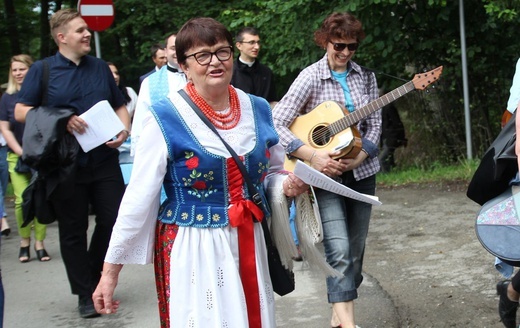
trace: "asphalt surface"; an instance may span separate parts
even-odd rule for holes
[[[5,294],[5,307],[4,328],[28,327],[49,328],[64,327],[135,328],[159,327],[159,322],[152,265],[127,265],[122,271],[115,297],[122,301],[117,314],[90,319],[80,319],[77,310],[77,297],[71,294],[69,285],[59,250],[57,223],[51,224],[47,228],[46,248],[52,258],[50,262],[38,262],[31,244],[31,261],[23,264],[18,261],[19,237],[14,221],[12,202],[6,205],[12,231],[9,237],[2,238],[0,263]],[[330,327],[331,308],[326,299],[325,278],[318,273],[311,271],[305,262],[295,263],[296,290],[285,297],[277,297],[276,306],[277,327],[320,328]],[[359,292],[360,296],[355,305],[356,323],[362,328],[372,328],[383,327],[388,328],[401,327],[396,309],[390,297],[381,287],[377,280],[365,273],[365,278]]]

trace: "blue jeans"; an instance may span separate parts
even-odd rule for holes
[[[344,277],[327,277],[328,303],[334,303],[352,301],[358,297],[357,289],[363,280],[362,271],[363,258],[371,213],[372,205],[354,200],[323,190],[315,189],[323,227],[325,256],[327,261],[333,268],[342,273]],[[376,179],[375,175],[356,182],[351,171],[343,175],[343,184],[358,192],[371,195],[375,194]]]
[[[4,327],[4,302],[5,304],[4,297],[5,299],[4,290],[4,286],[2,282],[2,272],[0,268],[0,328]],[[4,217],[5,215],[4,202],[4,193],[5,195],[3,184],[0,184],[0,194],[2,197],[0,200],[0,213],[4,213]],[[2,236],[0,233],[0,246],[2,243]],[[7,165],[7,162],[4,157],[4,161]],[[6,168],[7,170],[7,166],[6,164]],[[9,172],[6,173],[9,174]],[[0,161],[2,160],[1,158]]]
[[[5,297],[2,279],[1,274],[1,270],[0,273],[0,328],[3,328],[4,312]],[[0,235],[0,245],[1,243],[1,233]]]
[[[294,199],[291,203],[290,210],[289,208],[290,213],[289,214],[289,221],[292,234],[295,245],[298,246],[299,244],[295,223],[296,213],[296,209],[295,202]]]
[[[3,146],[1,147],[0,148],[0,185],[1,189],[0,198],[2,201],[2,209],[0,212],[5,218],[6,214],[6,213],[4,209],[3,208],[3,202],[7,188],[9,176],[7,159],[7,146]]]

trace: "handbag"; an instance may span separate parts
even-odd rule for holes
[[[513,116],[504,127],[485,153],[480,163],[471,180],[466,193],[470,199],[481,205],[498,196],[508,188],[510,180],[513,178],[518,170],[517,158],[515,153],[516,133],[516,115]]]
[[[520,261],[520,245],[518,242],[520,239],[520,186],[514,185],[498,196],[485,203],[479,211],[477,215],[475,227],[478,239],[482,245],[488,252],[501,259],[511,262],[515,262]]]
[[[261,222],[266,246],[270,276],[274,292],[281,296],[283,296],[291,292],[295,289],[295,280],[293,271],[285,267],[282,263],[278,250],[272,241],[270,232],[265,217]],[[177,91],[191,107],[203,122],[219,137],[226,148],[230,153],[236,162],[246,184],[250,198],[254,203],[262,209],[264,213],[268,213],[261,196],[251,180],[244,165],[234,150],[223,139],[214,127],[187,94],[183,89]]]
[[[22,159],[22,157],[19,157],[16,164],[15,169],[14,167],[15,172],[20,173],[31,173],[31,167],[25,163]]]
[[[24,190],[22,194],[23,201],[21,206],[23,215],[23,222],[22,227],[28,226],[31,221],[36,218],[40,224],[50,224],[56,220],[56,212],[53,203],[48,198],[48,193],[46,181],[45,179],[39,176],[36,171],[33,175],[29,184]]]

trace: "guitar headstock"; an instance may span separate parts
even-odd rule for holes
[[[439,66],[439,67],[427,72],[419,74],[415,74],[413,79],[412,82],[414,85],[415,89],[422,90],[423,90],[428,86],[433,83],[437,81],[440,76],[442,72],[443,66]]]

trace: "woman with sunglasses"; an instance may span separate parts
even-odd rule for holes
[[[272,122],[269,104],[265,99],[250,95],[230,85],[233,69],[233,57],[232,36],[225,26],[211,18],[194,18],[185,23],[177,35],[175,44],[178,61],[189,82],[183,90],[174,92],[152,106],[143,123],[143,128],[136,151],[132,175],[121,205],[105,261],[102,278],[93,296],[96,309],[101,314],[116,313],[120,303],[112,298],[121,267],[127,263],[149,263],[154,259],[162,327],[276,327],[274,312],[274,297],[269,273],[261,220],[265,219],[262,209],[248,199],[243,177],[234,159],[218,137],[199,117],[184,96],[188,97],[216,129],[218,133],[241,158],[253,183],[262,194],[262,186],[277,180],[285,195],[293,197],[306,191],[309,187],[292,174],[283,174],[284,151]],[[168,199],[159,207],[161,184],[165,189]]]
[[[326,18],[314,35],[315,43],[327,51],[322,59],[303,70],[292,84],[288,92],[274,108],[273,113],[274,122],[287,153],[294,157],[307,161],[314,168],[361,193],[375,195],[376,174],[380,168],[377,156],[381,129],[381,114],[378,110],[356,124],[362,140],[360,153],[353,158],[343,158],[335,159],[339,153],[331,150],[315,149],[296,137],[289,128],[296,117],[308,113],[325,101],[335,101],[351,113],[378,98],[378,88],[374,73],[366,70],[352,60],[360,43],[365,37],[361,22],[349,13],[333,13]],[[332,316],[331,323],[332,327],[352,328],[356,327],[354,317],[354,300],[359,296],[357,291],[362,281],[362,264],[371,211],[371,205],[353,200],[324,190],[315,190],[323,227],[325,255],[328,263],[343,275],[342,277],[327,277],[328,302],[332,304]]]

